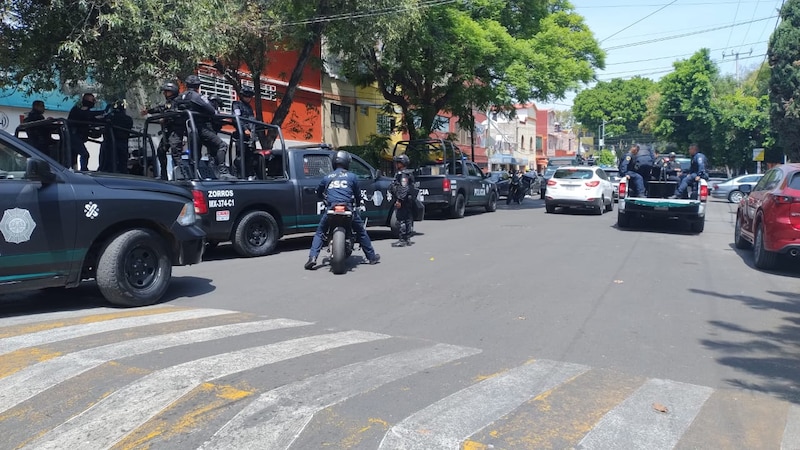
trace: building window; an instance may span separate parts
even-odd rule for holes
[[[340,128],[350,129],[350,107],[336,104],[331,104],[331,124],[333,127]]]
[[[389,135],[393,132],[395,127],[396,121],[395,117],[388,115],[381,114],[377,116],[377,128],[378,134],[383,135]]]
[[[200,73],[199,76],[201,80],[201,93],[208,96],[215,94],[221,98],[225,106],[220,109],[223,113],[231,113],[231,103],[236,100],[234,86],[221,77]],[[276,101],[277,97],[276,86],[262,82],[261,89],[261,100]],[[242,86],[246,86],[253,88],[252,82],[242,80]]]

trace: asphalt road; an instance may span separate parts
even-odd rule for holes
[[[91,285],[64,292],[41,292],[7,297],[0,304],[0,430],[9,448],[316,448],[470,449],[497,448],[735,448],[800,449],[800,261],[786,260],[777,272],[754,270],[751,253],[732,247],[734,205],[712,200],[704,234],[695,235],[680,227],[652,225],[632,230],[616,229],[616,211],[599,216],[581,212],[545,213],[542,201],[528,198],[522,205],[502,206],[495,214],[474,210],[461,220],[432,219],[416,224],[415,246],[391,249],[389,233],[376,228],[369,232],[382,259],[379,265],[362,264],[360,251],[352,259],[352,271],[337,277],[324,268],[303,271],[310,236],[282,241],[277,254],[255,259],[239,259],[225,244],[211,253],[201,265],[177,269],[165,303],[154,307],[126,310],[108,308]]]

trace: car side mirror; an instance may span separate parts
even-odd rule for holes
[[[40,181],[43,183],[51,183],[56,180],[55,174],[52,173],[49,163],[39,158],[33,157],[27,159],[26,166],[25,178],[29,180]]]
[[[752,190],[752,186],[748,184],[743,184],[739,186],[739,190],[743,193],[746,194],[750,194]]]

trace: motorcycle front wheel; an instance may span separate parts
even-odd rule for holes
[[[331,269],[334,274],[342,274],[346,272],[346,262],[347,258],[346,251],[346,241],[345,230],[341,227],[337,227],[333,232],[331,243]]]

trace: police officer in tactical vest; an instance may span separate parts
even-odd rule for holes
[[[377,264],[381,256],[375,252],[357,208],[361,203],[361,191],[358,184],[358,177],[348,170],[352,158],[347,151],[337,151],[333,161],[335,170],[323,178],[316,189],[317,197],[324,201],[326,205],[346,204],[353,213],[352,218],[352,226],[354,231],[358,234],[361,247],[364,251],[366,257],[370,264]],[[312,270],[316,265],[316,261],[321,250],[325,233],[327,232],[328,215],[323,213],[312,242],[308,260],[303,267],[307,270]]]
[[[626,177],[629,181],[630,196],[642,196],[645,192],[643,178],[636,170],[637,157],[639,150],[639,146],[635,144],[630,147],[629,152],[624,155],[619,165],[619,172],[621,177]]]
[[[635,170],[642,178],[645,192],[649,189],[649,182],[652,176],[654,166],[656,157],[651,149],[646,146],[644,148],[640,148],[637,154]],[[644,194],[643,190],[642,194]]]
[[[395,202],[394,205],[395,217],[399,225],[399,240],[391,245],[394,247],[403,247],[412,245],[410,239],[413,228],[413,210],[416,197],[416,191],[414,185],[415,182],[412,170],[407,169],[410,163],[409,157],[404,154],[393,157],[397,170],[394,181],[390,187],[390,192]]]
[[[161,118],[160,122],[162,126],[162,136],[157,151],[157,155],[160,167],[160,178],[165,180],[168,179],[167,170],[167,153],[169,153],[173,159],[174,167],[179,167],[185,133],[185,127],[182,120],[175,118]],[[176,103],[179,92],[178,86],[172,82],[165,82],[161,87],[162,93],[164,97],[164,103],[157,105],[146,110],[142,113],[151,114],[161,114],[178,111]]]
[[[688,173],[682,174],[680,177],[680,182],[675,192],[676,193],[668,198],[675,199],[684,198],[688,190],[689,186],[696,186],[700,179],[707,179],[708,177],[706,170],[706,158],[704,154],[700,153],[698,144],[692,143],[689,147],[689,153],[691,157],[691,164]]]
[[[230,178],[230,173],[225,158],[227,151],[227,146],[213,130],[212,121],[216,113],[212,104],[208,101],[207,97],[199,93],[201,82],[200,78],[195,75],[191,75],[186,78],[185,83],[187,87],[186,91],[179,95],[177,102],[179,109],[184,109],[199,113],[193,117],[201,146],[205,146],[216,160],[217,175],[221,178]],[[200,149],[191,149],[197,151]]]

